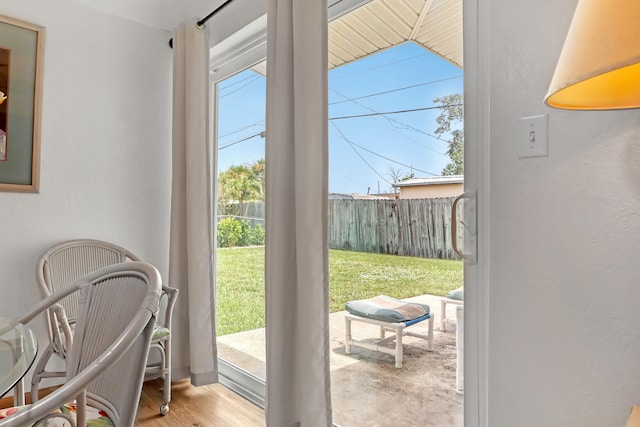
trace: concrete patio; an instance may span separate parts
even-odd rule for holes
[[[332,404],[335,423],[345,427],[384,426],[463,426],[463,398],[456,390],[456,379],[455,306],[446,305],[447,331],[440,331],[440,296],[422,295],[407,300],[428,304],[435,317],[434,352],[427,351],[427,341],[407,336],[403,340],[404,353],[403,368],[395,369],[393,356],[353,346],[351,355],[345,354],[344,344],[345,328],[344,311],[330,314]],[[219,356],[261,378],[265,379],[265,329],[258,329],[224,336],[218,338],[218,348]],[[378,335],[378,327],[355,321],[352,326],[352,337],[360,339],[375,339]],[[410,327],[417,332],[427,334],[427,321]]]

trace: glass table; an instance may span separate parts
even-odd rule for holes
[[[24,395],[23,378],[35,360],[37,351],[37,339],[33,333],[29,328],[22,324],[6,318],[0,317],[0,397],[4,396],[9,390],[14,389],[14,403],[17,405],[24,405]]]

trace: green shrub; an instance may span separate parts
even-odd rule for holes
[[[262,224],[252,228],[248,221],[239,221],[232,217],[227,217],[219,220],[217,227],[217,243],[218,247],[230,247],[256,245],[263,245],[265,240],[265,232]]]
[[[265,241],[265,231],[262,225],[259,224],[254,227],[248,229],[248,235],[247,237],[248,245],[264,245]]]
[[[248,242],[248,238],[250,227],[249,222],[245,220],[243,220],[239,222],[240,228],[241,230],[239,239],[237,243],[237,246],[247,246],[251,243]]]
[[[227,217],[222,219],[218,222],[217,229],[217,245],[220,247],[229,247],[238,246],[238,244],[241,239],[242,232],[242,228],[239,222],[235,218]]]

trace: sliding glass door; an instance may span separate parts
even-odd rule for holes
[[[221,361],[221,374],[231,387],[243,393],[259,404],[263,402],[265,371],[265,338],[264,265],[264,240],[265,236],[264,219],[264,175],[265,77],[252,69],[246,69],[215,83],[214,88],[216,119],[215,135],[217,142],[217,257],[216,322],[218,355]]]
[[[337,20],[330,23],[329,64],[329,183],[331,215],[329,267],[330,283],[331,373],[334,419],[337,424],[348,427],[388,424],[380,420],[392,418],[394,424],[462,425],[462,395],[456,392],[456,308],[448,304],[445,315],[447,326],[440,325],[440,300],[447,292],[463,285],[463,262],[454,258],[446,245],[451,206],[448,197],[456,194],[428,196],[440,199],[436,202],[399,200],[402,182],[448,174],[463,175],[459,164],[461,153],[455,139],[461,135],[462,87],[462,52],[450,49],[451,57],[444,60],[445,52],[434,54],[427,46],[430,25],[450,25],[462,17],[447,8],[462,2],[387,0],[355,1],[341,0],[331,5],[329,15]],[[214,135],[217,146],[217,272],[216,319],[221,382],[260,405],[264,405],[265,366],[264,209],[269,197],[264,192],[265,96],[266,17],[262,17],[212,50],[213,99],[215,104]],[[428,351],[426,342],[407,337],[403,368],[395,369],[393,357],[375,351],[355,349],[351,354],[345,354],[345,301],[374,297],[381,294],[429,304],[436,319],[435,352]],[[354,334],[375,338],[379,330],[364,330],[359,325]],[[442,110],[448,113],[444,127],[438,119]],[[386,231],[391,235],[385,242],[374,240]],[[411,230],[431,230],[425,235]]]

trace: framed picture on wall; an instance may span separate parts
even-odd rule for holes
[[[39,182],[40,134],[43,54],[44,42],[44,27],[0,15],[0,191],[19,192],[38,192]]]

